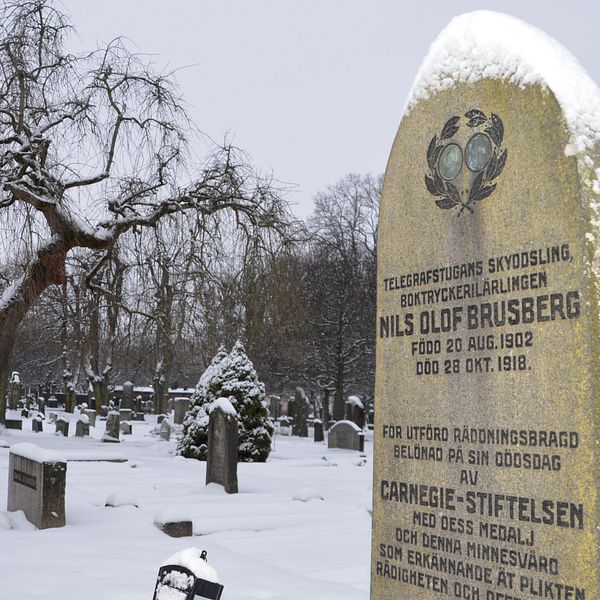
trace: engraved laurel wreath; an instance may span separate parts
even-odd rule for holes
[[[489,197],[497,187],[495,181],[503,171],[507,157],[507,150],[502,148],[504,133],[504,126],[500,117],[492,112],[489,118],[480,110],[472,109],[465,113],[467,121],[466,125],[474,131],[468,142],[464,151],[458,142],[452,139],[459,131],[461,116],[453,116],[445,123],[440,134],[432,138],[427,151],[427,160],[429,171],[425,177],[425,183],[428,190],[432,195],[438,198],[435,202],[438,207],[445,210],[457,208],[459,216],[465,209],[472,213],[474,205]],[[472,175],[470,189],[460,190],[454,182],[463,168],[464,163]]]

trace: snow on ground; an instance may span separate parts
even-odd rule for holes
[[[121,444],[104,444],[99,441],[105,426],[100,420],[87,439],[54,435],[54,426],[44,423],[44,433],[33,435],[29,418],[24,420],[23,431],[3,430],[0,435],[5,443],[0,445],[0,599],[105,600],[151,600],[159,567],[172,555],[191,546],[207,550],[209,564],[216,569],[224,590],[222,600],[367,600],[369,592],[372,468],[372,435],[367,433],[365,457],[353,450],[327,449],[326,443],[276,434],[274,450],[266,464],[239,464],[238,475],[240,493],[228,496],[218,484],[204,485],[206,463],[174,456],[176,438],[167,443],[149,434],[157,418],[151,415],[146,423],[132,422],[134,435],[122,437]],[[45,449],[58,451],[69,459],[66,489],[66,527],[37,531],[17,513],[6,513],[9,450],[2,446],[31,442]],[[167,536],[154,525],[155,515],[164,509],[178,509],[193,518],[194,537],[174,539]],[[105,507],[106,500],[112,495],[135,498],[139,506]],[[116,453],[128,462],[85,462],[80,459],[114,458]],[[70,434],[74,435],[74,416]]]

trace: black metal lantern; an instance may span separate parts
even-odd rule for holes
[[[219,600],[224,589],[223,585],[197,577],[191,570],[180,565],[164,565],[159,570],[153,600],[161,600],[161,595],[165,598],[181,600]]]

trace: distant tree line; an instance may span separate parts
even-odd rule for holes
[[[194,386],[220,345],[230,347],[241,338],[268,392],[278,394],[302,385],[311,396],[331,402],[333,418],[342,418],[346,396],[356,393],[368,402],[372,399],[374,374],[375,241],[381,180],[370,175],[348,175],[316,196],[314,212],[304,225],[296,223],[283,234],[274,230],[252,232],[240,227],[234,216],[219,214],[199,222],[194,214],[180,213],[169,217],[153,227],[125,233],[109,252],[74,252],[67,258],[64,283],[49,288],[27,314],[18,333],[10,369],[19,371],[25,384],[68,384],[84,391],[91,386],[98,403],[104,403],[109,386],[131,381],[138,385],[152,385],[164,408],[168,387]]]

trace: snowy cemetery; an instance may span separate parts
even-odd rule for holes
[[[0,277],[0,598],[88,600],[366,600],[600,600],[600,425],[598,421],[600,336],[600,89],[569,52],[543,32],[505,14],[481,11],[455,17],[433,43],[414,79],[383,177],[349,175],[316,195],[314,213],[303,223],[293,218],[284,190],[255,170],[244,153],[225,143],[195,170],[185,165],[191,126],[174,81],[132,53],[122,39],[83,56],[67,53],[63,44],[70,22],[50,0],[8,1],[0,33],[0,89],[0,205],[6,238]]]

